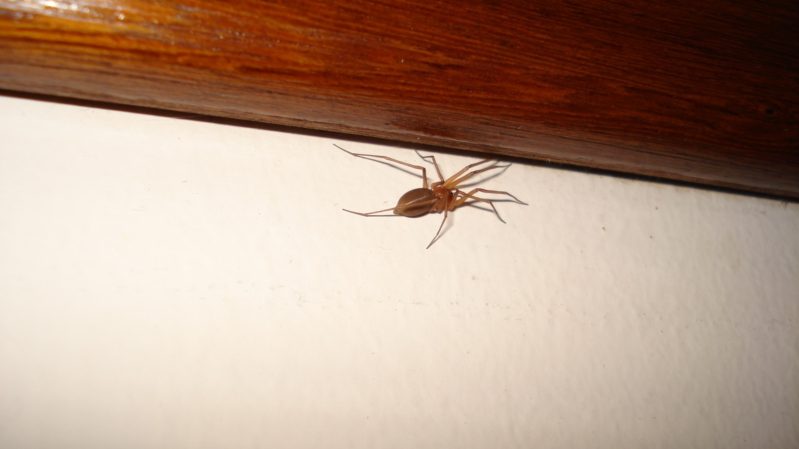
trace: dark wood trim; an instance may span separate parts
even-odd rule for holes
[[[133,0],[49,2],[0,0],[0,88],[263,122],[557,162],[782,196],[799,199],[799,11],[796,1],[734,2],[514,1],[347,1],[147,1]]]

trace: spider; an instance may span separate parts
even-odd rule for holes
[[[492,159],[486,159],[467,165],[445,180],[433,155],[424,156],[417,151],[417,155],[426,162],[431,163],[435,168],[439,181],[430,183],[427,176],[425,167],[408,163],[386,156],[370,154],[354,153],[334,144],[335,147],[353,156],[379,162],[380,159],[415,169],[421,170],[422,186],[408,191],[400,197],[395,207],[365,213],[342,209],[347,212],[367,217],[388,216],[420,217],[430,213],[445,213],[435,235],[426,248],[427,250],[438,240],[449,213],[462,206],[479,202],[488,204],[501,222],[505,223],[493,203],[498,200],[492,200],[476,196],[477,192],[501,195],[506,195],[518,204],[528,205],[509,192],[475,188],[467,192],[458,188],[464,182],[478,174],[494,169],[506,168],[510,165],[497,165],[497,161]],[[393,215],[387,214],[377,215],[392,210]],[[489,163],[491,164],[480,168],[475,168]]]

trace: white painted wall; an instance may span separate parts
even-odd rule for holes
[[[321,448],[570,448],[789,448],[799,446],[799,209],[794,203],[516,164],[485,186],[509,190],[531,205],[499,204],[507,225],[475,207],[459,210],[442,240],[425,251],[441,217],[368,219],[341,212],[342,207],[368,211],[392,206],[399,195],[420,182],[406,173],[346,155],[324,138],[0,97],[0,448]],[[407,150],[337,140],[349,148],[419,161]],[[475,159],[441,154],[440,159],[448,173]]]

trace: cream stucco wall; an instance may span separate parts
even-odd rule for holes
[[[789,448],[799,446],[799,208],[795,203],[518,164],[484,185],[513,192],[531,205],[498,204],[506,224],[476,208],[459,209],[442,240],[425,251],[441,217],[369,219],[341,212],[342,207],[368,211],[388,207],[419,180],[397,170],[348,156],[331,144],[418,161],[411,151],[356,142],[11,98],[0,100],[0,448],[240,448],[269,447],[314,448],[572,448]],[[447,154],[438,156],[448,173],[475,159]]]

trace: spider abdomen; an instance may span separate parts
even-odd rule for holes
[[[427,188],[417,188],[409,191],[401,196],[393,210],[393,214],[409,217],[417,217],[425,215],[431,212],[438,199],[432,190]]]

